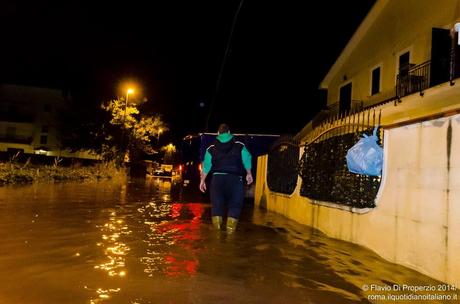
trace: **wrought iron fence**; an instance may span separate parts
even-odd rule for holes
[[[372,133],[373,128],[380,123],[380,112],[376,118],[376,110],[360,112],[328,122],[313,133],[309,141],[307,140],[300,164],[300,175],[302,179],[300,194],[308,198],[325,202],[330,202],[357,208],[375,208],[375,200],[380,184],[380,177],[375,177],[350,173],[347,167],[345,157],[348,150],[365,134]],[[381,145],[381,132],[378,132],[379,141]]]
[[[350,109],[346,110],[340,108],[340,101],[338,101],[327,106],[327,110],[328,116],[323,118],[322,120],[313,120],[313,126],[314,128],[321,124],[321,123],[325,121],[332,116],[341,115],[345,113],[352,113],[362,111],[364,107],[364,101],[362,100],[351,100],[350,103],[349,108]]]
[[[290,136],[283,136],[273,143],[268,155],[267,176],[267,180],[268,188],[272,191],[285,194],[292,194],[296,188],[299,169],[299,141]]]

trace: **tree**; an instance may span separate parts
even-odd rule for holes
[[[68,149],[73,152],[85,150],[93,151],[97,154],[103,155],[102,151],[106,142],[107,134],[112,134],[116,131],[108,122],[110,119],[110,115],[98,106],[87,105],[83,105],[80,103],[75,103],[63,110],[58,117],[59,131],[58,135],[62,150],[63,149]]]
[[[129,154],[129,159],[134,160],[140,159],[146,154],[151,154],[157,152],[151,144],[151,140],[157,138],[159,133],[169,129],[162,120],[160,115],[144,115],[140,113],[136,104],[128,104],[125,109],[125,99],[115,99],[104,103],[96,107],[92,106],[75,104],[64,111],[59,117],[59,137],[61,144],[61,148],[66,148],[72,151],[90,150],[100,155],[105,161],[117,160],[120,165],[124,156]]]
[[[100,106],[110,114],[110,119],[109,124],[119,130],[120,136],[118,145],[114,140],[116,137],[111,134],[107,134],[106,140],[107,148],[110,148],[108,152],[114,147],[117,147],[119,154],[123,156],[127,154],[130,161],[135,161],[142,157],[143,153],[150,154],[156,152],[151,144],[151,140],[161,132],[169,129],[162,120],[160,115],[141,115],[136,104],[128,104],[127,106],[124,98],[108,101]]]

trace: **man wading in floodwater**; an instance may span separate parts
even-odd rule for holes
[[[208,173],[212,172],[212,178],[210,188],[210,195],[212,207],[212,223],[218,230],[222,227],[225,204],[228,203],[228,213],[226,225],[227,232],[232,233],[236,228],[243,204],[244,198],[244,190],[243,175],[248,185],[252,183],[253,179],[251,171],[251,155],[243,143],[234,140],[234,136],[230,133],[228,125],[220,124],[218,131],[218,135],[214,143],[207,148],[203,163],[200,183],[199,187],[202,192],[206,192],[206,185],[205,181]]]

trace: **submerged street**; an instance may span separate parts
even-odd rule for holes
[[[436,285],[440,283],[409,269],[385,261],[370,251],[358,246],[329,238],[319,232],[278,215],[246,203],[238,230],[232,235],[212,230],[209,204],[199,199],[191,199],[174,188],[169,179],[148,179],[143,181],[118,184],[108,182],[88,183],[41,184],[0,188],[0,274],[0,303],[274,303],[383,303],[369,300],[367,286],[410,285]]]

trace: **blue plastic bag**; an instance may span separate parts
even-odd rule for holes
[[[382,168],[383,162],[383,150],[377,143],[378,138],[376,134],[378,127],[375,127],[372,135],[368,136],[364,134],[362,138],[351,148],[348,151],[346,156],[347,164],[348,168],[350,172],[360,174],[372,176],[377,176],[381,175]]]

